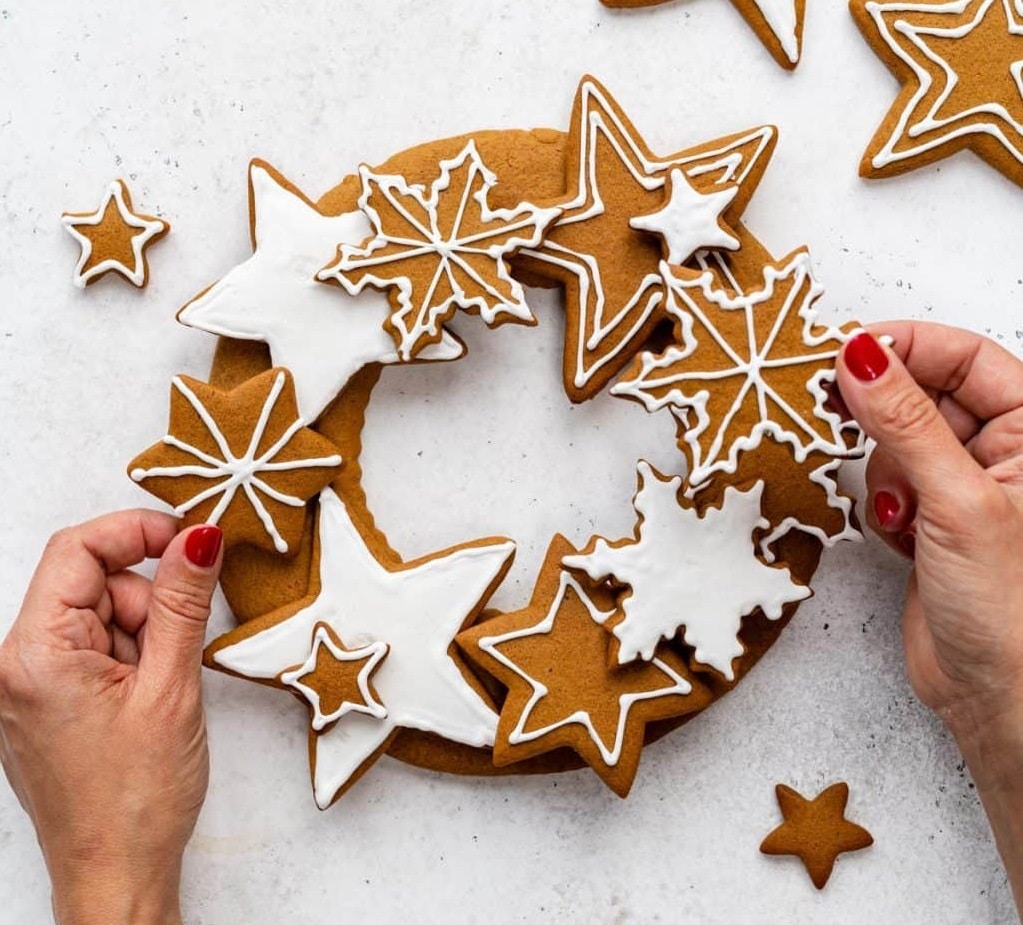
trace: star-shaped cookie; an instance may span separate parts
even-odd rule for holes
[[[936,161],[968,148],[1023,186],[1023,7],[1012,0],[921,0],[889,2],[874,0],[851,0],[851,13],[870,44],[905,86],[873,138],[861,162],[860,174],[866,177],[893,176]]]
[[[72,280],[80,289],[90,285],[109,273],[116,273],[141,289],[148,281],[147,248],[169,232],[171,226],[163,219],[135,212],[128,187],[123,180],[118,179],[111,183],[99,207],[92,213],[63,213],[62,224],[79,245],[81,252]]]
[[[615,601],[610,592],[562,569],[561,560],[576,551],[564,537],[556,536],[551,542],[529,605],[520,611],[499,615],[463,632],[456,641],[469,660],[499,680],[508,690],[500,715],[494,751],[494,762],[500,767],[563,747],[572,748],[619,796],[627,796],[638,767],[647,722],[699,711],[709,703],[709,692],[690,675],[682,658],[666,648],[650,661],[617,668],[614,664],[615,642],[602,625],[616,613]]]
[[[567,196],[543,205],[560,207],[562,214],[549,227],[540,246],[519,252],[523,266],[538,275],[563,283],[566,295],[565,389],[574,402],[594,397],[629,361],[665,314],[667,285],[662,272],[663,244],[675,242],[674,256],[688,260],[693,249],[718,246],[738,220],[761,179],[777,139],[772,127],[759,128],[661,158],[654,157],[616,102],[596,80],[587,76],[581,83],[575,99],[566,160]],[[678,169],[699,194],[726,191],[727,203],[721,198],[684,214],[672,209],[672,173]],[[644,228],[659,211],[662,219],[656,234]]]
[[[343,243],[357,244],[370,233],[370,225],[360,211],[336,215],[324,215],[314,203],[269,164],[255,159],[249,166],[249,207],[253,254],[179,310],[178,321],[219,336],[267,342],[273,363],[291,370],[294,377],[300,411],[307,421],[314,421],[361,368],[370,363],[392,364],[400,362],[394,343],[384,327],[391,310],[386,296],[376,291],[365,292],[357,300],[337,288],[315,280],[316,274]],[[416,360],[450,361],[464,355],[464,345],[445,330],[439,341],[420,352]]]
[[[128,469],[131,478],[149,492],[174,507],[184,526],[200,523],[220,524],[227,546],[245,542],[282,554],[297,552],[304,527],[307,502],[335,478],[343,461],[332,443],[307,427],[298,415],[293,382],[287,370],[271,369],[228,392],[182,375],[172,381],[168,435],[133,460]]]
[[[514,544],[507,540],[480,540],[413,562],[388,561],[367,544],[343,500],[330,488],[321,492],[313,567],[313,587],[305,599],[242,625],[209,645],[204,658],[206,666],[282,688],[281,675],[308,661],[314,630],[325,624],[347,647],[364,648],[380,643],[390,648],[372,678],[386,717],[352,710],[321,732],[310,730],[310,750],[315,801],[322,810],[330,806],[374,763],[400,728],[418,729],[478,748],[493,744],[498,718],[485,692],[470,681],[451,645],[456,635],[475,620],[482,607],[504,577],[514,555]]]
[[[830,877],[838,855],[863,849],[873,844],[873,837],[864,828],[844,818],[849,795],[849,785],[843,782],[832,785],[812,800],[808,800],[792,789],[779,783],[776,788],[776,797],[785,821],[768,835],[760,847],[761,852],[770,855],[792,855],[800,858],[817,889],[823,889]]]
[[[800,61],[806,0],[731,0],[735,6],[757,34],[779,64],[786,69],[794,69]],[[643,7],[661,4],[668,0],[601,0],[608,7]]]

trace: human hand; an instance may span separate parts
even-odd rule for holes
[[[222,536],[218,527],[199,526],[177,536],[178,522],[170,515],[140,510],[112,514],[57,533],[49,542],[30,585],[20,613],[0,649],[0,758],[12,787],[35,826],[53,885],[54,915],[60,925],[180,923],[178,899],[181,859],[208,788],[208,756],[201,693],[201,657],[211,597],[220,571]],[[129,569],[145,559],[162,557],[153,582]]]

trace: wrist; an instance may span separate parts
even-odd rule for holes
[[[975,698],[955,709],[950,709],[944,719],[957,742],[977,786],[981,793],[996,793],[1019,796],[1023,800],[1023,697],[1007,693],[992,700]]]
[[[104,873],[98,863],[90,870],[77,874],[66,871],[61,875],[53,877],[53,908],[56,925],[181,925],[179,896],[180,864],[154,875],[140,876],[129,871]]]

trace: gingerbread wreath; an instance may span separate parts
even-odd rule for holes
[[[580,83],[568,131],[485,131],[409,149],[377,167],[363,166],[315,203],[264,162],[253,161],[249,174],[253,255],[179,311],[181,322],[220,337],[209,384],[175,378],[168,435],[128,466],[133,480],[173,505],[186,522],[219,521],[229,545],[221,584],[240,625],[207,647],[206,666],[290,692],[308,707],[310,760],[316,803],[326,809],[385,753],[423,767],[470,774],[553,772],[588,765],[623,797],[635,778],[641,750],[730,691],[769,649],[805,598],[823,548],[859,535],[851,503],[834,481],[841,460],[863,453],[862,435],[828,403],[836,356],[855,329],[821,325],[814,305],[822,294],[804,249],[776,261],[740,222],[775,147],[776,129],[761,127],[661,156],[650,151],[614,99],[593,78]],[[444,326],[460,308],[489,324],[537,324],[529,304],[529,286],[563,287],[565,319],[564,389],[578,403],[607,389],[651,413],[672,414],[689,472],[663,474],[639,459],[633,535],[593,539],[582,549],[554,535],[527,606],[505,614],[486,607],[516,552],[512,538],[478,538],[415,561],[404,562],[375,525],[360,483],[360,438],[366,407],[383,366],[458,360],[466,349]]]

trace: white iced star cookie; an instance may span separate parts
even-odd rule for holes
[[[493,745],[498,716],[481,691],[472,686],[448,650],[456,635],[474,620],[509,568],[516,546],[509,540],[490,540],[459,547],[398,567],[386,567],[367,545],[340,497],[330,488],[321,493],[314,573],[318,573],[318,589],[297,606],[243,625],[214,642],[207,650],[205,664],[251,679],[278,684],[281,674],[308,660],[314,627],[325,624],[348,646],[361,648],[380,642],[390,647],[373,681],[387,716],[350,712],[316,738],[312,747],[314,795],[319,808],[327,808],[370,766],[400,728],[418,729],[475,747]]]
[[[316,274],[343,243],[359,244],[371,231],[361,211],[329,217],[268,164],[254,159],[249,168],[249,184],[253,255],[185,306],[177,315],[180,322],[219,336],[267,342],[274,365],[288,368],[294,376],[301,414],[306,421],[314,421],[361,368],[371,363],[391,364],[400,362],[394,343],[383,326],[391,313],[386,295],[367,291],[356,300],[339,289],[317,281]],[[464,345],[445,331],[440,341],[421,352],[417,360],[454,360],[464,355]]]

